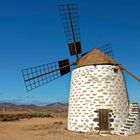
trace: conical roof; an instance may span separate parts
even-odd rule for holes
[[[105,64],[117,64],[117,62],[113,60],[113,59],[109,57],[99,50],[95,48],[96,49],[94,49],[86,54],[80,58],[77,64],[78,67],[89,65]]]

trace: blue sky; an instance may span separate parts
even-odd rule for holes
[[[50,83],[28,93],[26,92],[21,72],[21,69],[54,61],[64,59],[70,57],[64,32],[58,8],[59,3],[66,1],[64,0],[11,0],[0,1],[0,101],[9,101],[23,103],[45,103],[58,101],[67,102],[69,95],[70,81],[71,73]],[[77,3],[79,8],[79,15],[81,32],[82,48],[84,52],[92,49],[92,48],[101,46],[107,43],[111,43],[114,51],[114,55],[115,59],[133,73],[140,77],[140,8],[140,4],[139,0],[85,0],[72,0]],[[140,103],[140,83],[134,79],[127,75],[126,76],[127,84],[130,100]]]

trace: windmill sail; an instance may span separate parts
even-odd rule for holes
[[[102,46],[98,48],[96,49],[98,49],[108,56],[112,58],[113,58],[113,54],[112,45],[111,44],[107,44]]]
[[[26,88],[27,91],[29,91],[43,85],[52,81],[70,72],[70,68],[71,64],[70,66],[69,61],[70,60],[66,59],[64,60],[63,60],[55,62],[42,65],[29,68],[25,69],[22,70],[22,72]]]
[[[66,4],[64,5],[60,5],[60,9],[61,15],[63,22],[65,32],[69,48],[71,56],[76,55],[78,58],[78,54],[82,53],[81,52],[81,48],[80,35],[80,29],[79,25],[78,14],[77,5],[75,4]]]

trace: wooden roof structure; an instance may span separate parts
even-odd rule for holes
[[[112,64],[117,65],[118,63],[108,56],[106,55],[98,49],[96,49],[96,48],[92,50],[86,54],[82,56],[79,60],[77,64],[77,67],[80,67],[90,65],[105,64]]]

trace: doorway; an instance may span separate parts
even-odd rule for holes
[[[107,109],[99,109],[99,123],[100,131],[109,131],[109,110]]]

